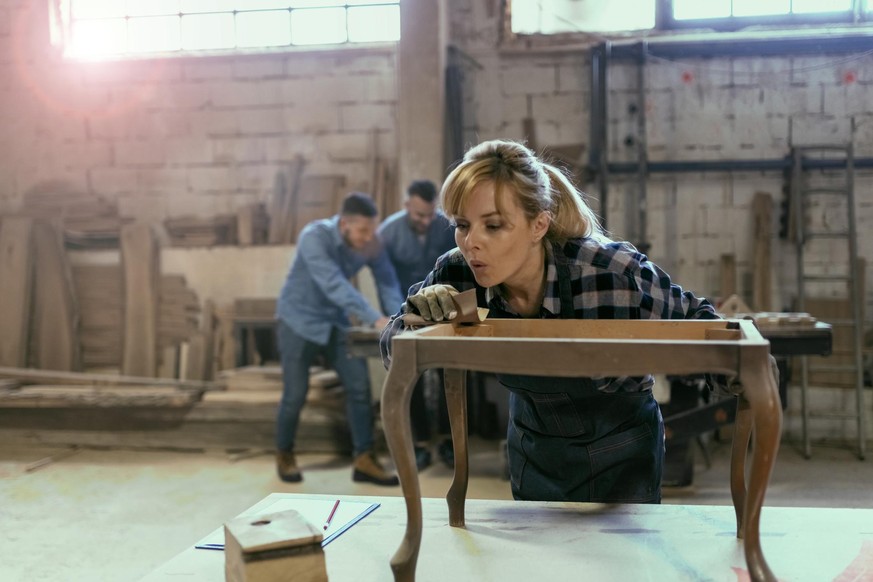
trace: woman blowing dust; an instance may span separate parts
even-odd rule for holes
[[[455,238],[458,247],[440,257],[424,281],[412,288],[402,311],[393,317],[381,335],[382,360],[389,366],[391,338],[404,329],[401,314],[412,310],[430,321],[450,320],[456,316],[451,295],[476,288],[478,306],[489,308],[490,318],[621,319],[717,319],[711,304],[672,283],[668,275],[626,242],[614,242],[605,235],[582,195],[558,169],[539,160],[531,150],[516,142],[494,140],[473,147],[446,180],[441,193],[442,207],[456,225]],[[665,429],[659,408],[652,395],[653,377],[573,378],[496,375],[510,392],[508,444],[512,492],[518,500],[660,503]]]

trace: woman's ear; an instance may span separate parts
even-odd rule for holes
[[[534,242],[540,242],[547,233],[551,222],[551,214],[546,211],[542,211],[534,220],[532,224],[532,233]]]

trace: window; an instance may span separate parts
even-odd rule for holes
[[[511,23],[513,32],[519,34],[551,34],[567,32],[608,32],[649,29],[655,26],[655,0],[513,0],[511,6]]]
[[[673,16],[675,20],[763,16],[784,16],[792,14],[815,14],[841,12],[847,12],[852,10],[852,0],[711,0],[707,2],[702,2],[698,0],[673,0]]]
[[[731,30],[762,24],[787,24],[848,23],[873,20],[873,0],[511,0],[511,28],[515,34],[553,34],[567,32],[603,33],[652,29],[688,28],[692,27]]]
[[[64,55],[71,58],[94,58],[138,55],[156,53],[268,48],[275,47],[397,41],[400,34],[399,0],[54,0],[56,17],[53,29],[53,40],[62,47]]]

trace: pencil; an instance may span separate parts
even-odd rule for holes
[[[331,510],[323,526],[323,530],[327,530],[332,520],[340,502],[341,501],[337,499]]]

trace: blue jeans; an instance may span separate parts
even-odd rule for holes
[[[293,451],[300,414],[308,393],[309,369],[317,355],[323,354],[329,366],[336,371],[345,391],[346,411],[351,433],[354,455],[373,449],[373,412],[368,371],[365,359],[351,357],[347,354],[345,333],[337,327],[333,328],[327,345],[323,346],[300,337],[286,324],[280,320],[278,324],[278,342],[283,373],[283,392],[277,416],[276,445],[278,451]]]

